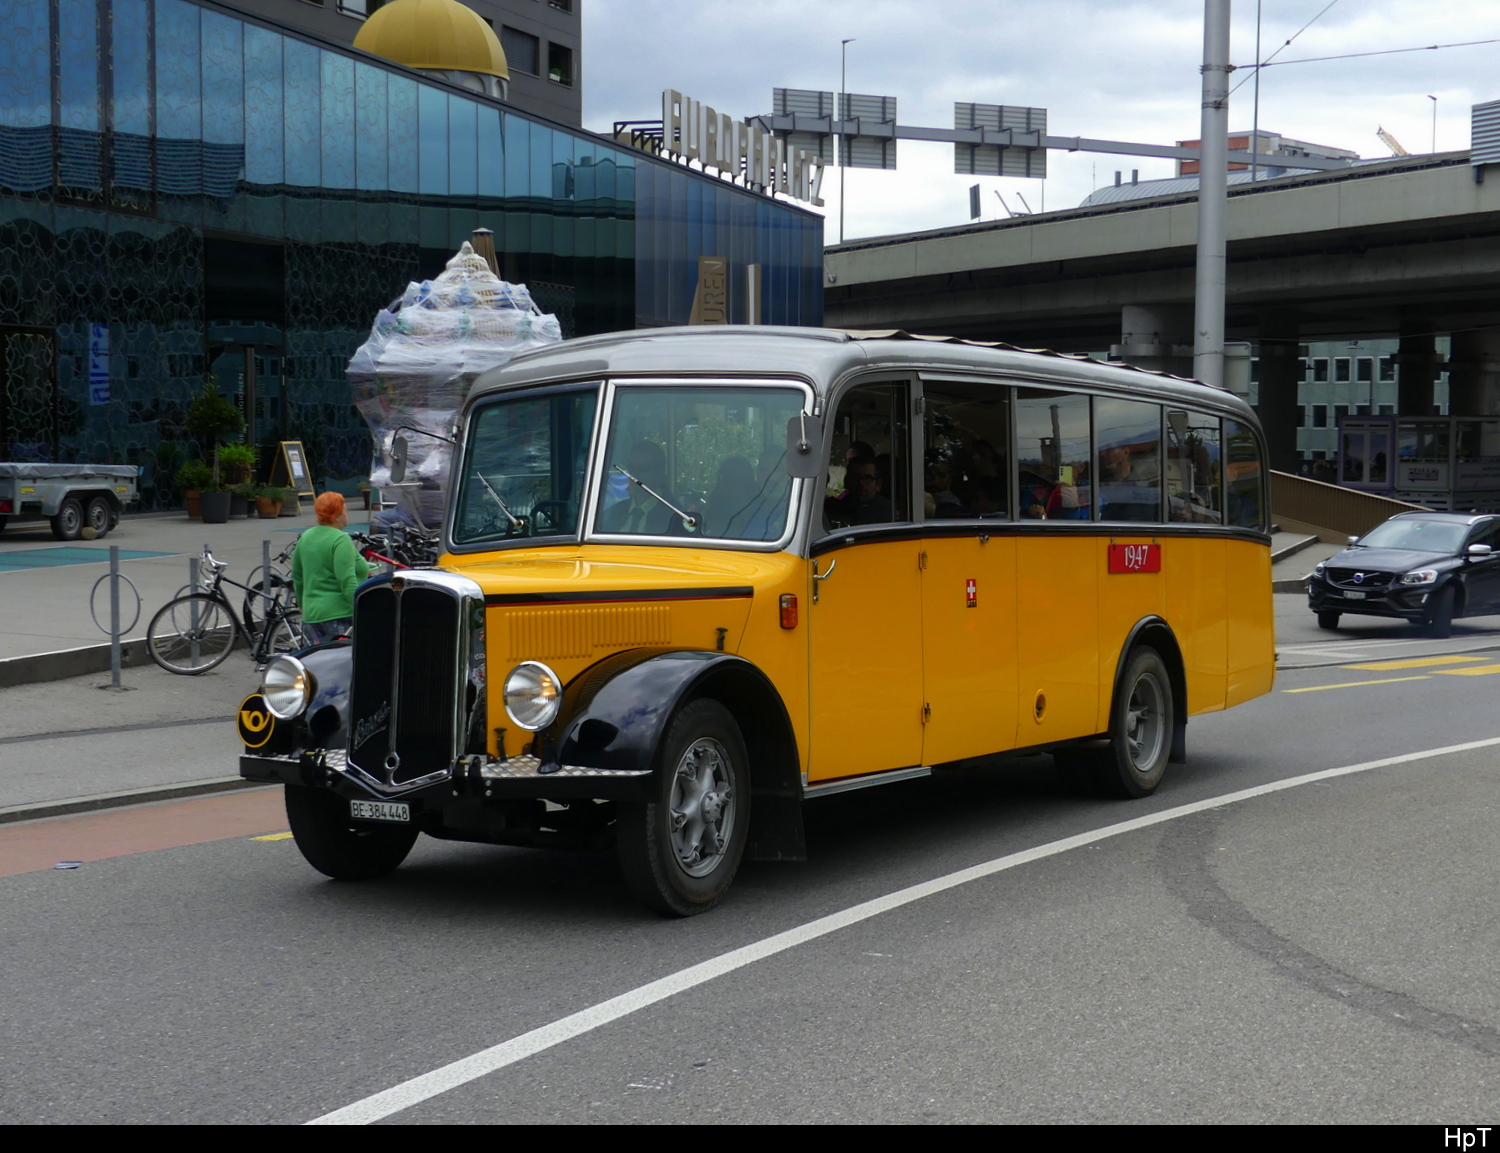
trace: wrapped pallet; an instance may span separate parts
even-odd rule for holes
[[[562,340],[557,319],[538,310],[525,286],[506,283],[466,241],[435,280],[410,283],[398,301],[377,315],[369,338],[355,353],[348,367],[355,406],[371,428],[375,446],[370,485],[396,495],[399,517],[430,529],[440,525],[448,490],[453,424],[473,381],[480,373],[505,364],[517,354]],[[403,486],[391,487],[391,441],[399,428],[409,443],[407,474]]]

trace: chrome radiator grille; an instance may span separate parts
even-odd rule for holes
[[[349,767],[387,787],[405,786],[448,772],[461,749],[466,699],[466,679],[472,644],[470,621],[477,618],[471,607],[482,602],[482,593],[472,582],[443,574],[406,574],[363,588],[356,599],[354,619],[354,665],[350,701]]]

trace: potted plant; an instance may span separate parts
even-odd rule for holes
[[[201,460],[189,460],[180,466],[175,475],[176,482],[183,492],[189,518],[198,520],[202,517],[200,493],[213,484],[213,473],[207,463]]]
[[[269,519],[279,517],[285,496],[284,489],[274,486],[263,486],[255,489],[255,502],[258,514],[262,518]]]
[[[248,482],[233,485],[230,491],[230,515],[231,519],[248,517],[250,508],[255,496],[256,486]]]
[[[184,422],[185,429],[202,443],[213,444],[212,488],[203,491],[200,499],[204,523],[225,523],[229,515],[230,494],[221,481],[221,440],[225,437],[236,435],[243,430],[245,422],[242,412],[218,391],[216,377],[210,373],[205,379],[202,392],[189,407]]]
[[[254,445],[233,442],[222,444],[219,448],[219,457],[225,480],[229,485],[242,485],[249,481],[257,458],[257,451]]]

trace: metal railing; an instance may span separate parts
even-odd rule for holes
[[[1294,528],[1331,537],[1336,542],[1349,535],[1362,535],[1391,516],[1405,511],[1427,511],[1422,506],[1273,470],[1270,473],[1272,518],[1286,528]]]

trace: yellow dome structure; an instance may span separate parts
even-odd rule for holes
[[[454,0],[392,0],[371,15],[353,40],[354,47],[488,95],[504,96],[504,83],[510,78],[505,53],[493,30],[475,11]]]

